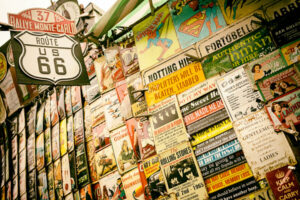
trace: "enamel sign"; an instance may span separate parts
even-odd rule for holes
[[[53,35],[46,33],[36,33],[25,31],[18,34],[12,32],[14,57],[16,68],[18,84],[39,84],[70,85],[80,85],[89,84],[86,70],[83,61],[79,43],[68,35]]]

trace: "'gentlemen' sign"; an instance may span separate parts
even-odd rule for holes
[[[51,35],[47,33],[36,33],[25,31],[18,34],[18,32],[11,32],[12,36],[12,44],[17,76],[17,82],[20,84],[37,84],[72,85],[80,85],[89,84],[88,78],[81,51],[79,43],[68,35]]]

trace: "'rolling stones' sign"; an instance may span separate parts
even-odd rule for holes
[[[82,58],[82,54],[78,42],[69,36],[65,35],[53,35],[46,33],[36,33],[25,31],[13,36],[13,49],[15,58],[15,62],[17,74],[17,79],[18,83],[29,84],[43,84],[66,85],[81,85],[89,83],[86,70]]]

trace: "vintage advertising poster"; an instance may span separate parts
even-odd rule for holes
[[[252,15],[254,14],[252,14],[248,16],[230,25],[229,25],[215,33],[210,37],[202,40],[196,44],[196,47],[202,57],[204,57],[228,45],[247,35],[258,28],[258,25],[251,23],[252,20],[256,20],[258,19]]]
[[[47,165],[51,163],[52,161],[52,152],[51,137],[51,132],[50,128],[47,128],[45,131],[44,135],[45,139],[45,164]]]
[[[37,167],[36,165],[38,171],[42,169],[44,167],[45,163],[45,158],[44,154],[45,156],[44,140],[44,133],[41,133],[41,134],[37,136],[36,141],[36,163]]]
[[[290,12],[296,10],[299,8],[299,4],[296,3],[298,3],[297,0],[282,0],[280,1],[275,1],[266,6],[265,7],[264,13],[269,21],[271,21],[275,19],[277,19],[284,16]]]
[[[140,119],[136,118],[132,118],[126,121],[126,125],[127,129],[131,144],[133,148],[134,153],[137,160],[141,160],[141,154],[138,141],[138,135],[137,130],[138,120]]]
[[[246,194],[248,194],[252,192],[254,192],[261,188],[258,182],[257,183],[253,177],[246,179],[237,183],[219,190],[213,193],[210,193],[209,196],[211,200],[230,199],[235,199],[240,197]]]
[[[286,67],[286,64],[284,60],[279,51],[280,50],[276,50],[271,53],[260,58],[245,65],[244,68],[252,84],[255,85],[256,82],[261,79],[282,69],[282,68]],[[255,86],[254,89],[256,89]]]
[[[77,182],[76,167],[70,167],[70,173],[71,185],[72,191],[76,190],[78,187]],[[68,154],[69,156],[69,165],[72,166],[76,166],[76,164],[75,151],[73,151]]]
[[[146,85],[157,80],[169,75],[170,74],[192,63],[192,60],[185,54],[188,54],[195,57],[198,57],[198,55],[194,45],[182,50],[174,55],[171,56],[154,66],[142,72],[143,84]]]
[[[210,115],[224,108],[224,105],[222,100],[220,99],[208,105],[204,106],[197,110],[185,116],[184,117],[184,121],[186,126],[191,124]]]
[[[210,36],[214,33],[223,28],[226,24],[221,11],[215,0],[205,1],[206,2],[196,0],[189,3],[183,1],[177,0],[172,0],[168,2],[170,11],[174,24],[175,28],[181,47],[181,48],[185,48],[206,37]]]
[[[20,189],[19,193],[20,191],[20,196],[24,194],[25,192],[26,194],[26,186],[27,184],[26,173],[25,171],[21,173],[20,172],[19,179]]]
[[[120,105],[116,91],[117,90],[111,90],[110,92],[106,93],[104,99],[105,97],[107,99],[107,103],[104,108],[104,113],[107,127],[109,131],[110,131],[119,127],[123,125],[124,123],[123,119],[121,115],[121,109]]]
[[[25,129],[25,110],[24,108],[22,109],[21,110],[18,116],[18,133],[20,133],[24,130],[22,129]]]
[[[238,200],[249,200],[260,199],[271,200],[275,200],[274,194],[273,193],[270,187],[268,187],[263,189],[262,189],[255,192],[249,194],[237,199]]]
[[[85,49],[83,54],[84,56],[84,60],[87,71],[88,76],[90,80],[94,77],[96,76],[95,68],[94,64],[94,60],[97,58],[98,58],[99,53],[99,49],[94,45],[91,44],[93,43],[85,42],[83,43],[81,43]]]
[[[36,102],[34,105],[30,107],[30,108],[26,113],[26,124],[29,136],[30,135],[32,134],[35,133],[36,120],[37,104]]]
[[[43,120],[44,116],[45,105],[46,104],[42,103],[39,108],[38,113],[37,111],[36,126],[36,134],[40,134],[44,129],[43,125],[44,126]]]
[[[161,170],[159,161],[159,157],[157,155],[152,157],[151,157],[143,162],[144,173],[147,181],[150,192],[152,199],[173,199],[168,195],[163,174]],[[145,190],[147,191],[147,187]],[[174,192],[173,195],[175,196]]]
[[[127,88],[126,80],[122,80],[124,81],[117,82],[116,85],[116,90],[117,94],[120,104],[120,109],[121,115],[124,121],[132,117],[132,112],[131,107],[130,100]]]
[[[58,102],[58,109],[59,119],[61,120],[65,118],[66,117],[65,104],[65,87],[63,86],[59,86],[58,88],[57,86]]]
[[[101,189],[99,182],[97,182],[92,185],[92,189],[93,195],[95,200],[102,200],[102,196]]]
[[[146,99],[148,106],[151,106],[168,97],[172,95],[178,94],[196,85],[205,80],[205,77],[202,68],[201,64],[199,63],[194,62],[183,68],[159,80],[153,82],[148,85],[148,91],[145,92],[146,98]]]
[[[300,39],[297,40],[281,47],[280,52],[281,50],[282,55],[289,66],[290,65],[296,63],[300,61]]]
[[[246,36],[227,46],[215,52],[204,59],[202,63],[204,72],[207,79],[208,78],[214,75],[225,71],[226,72],[233,68],[237,67],[251,61],[268,54],[275,50],[276,48],[267,29],[265,28],[261,28],[252,32]]]
[[[106,176],[99,180],[100,185],[101,189],[102,198],[105,199],[109,200],[122,199],[126,199],[126,197],[120,174],[119,175],[118,171],[114,171],[114,172]]]
[[[50,103],[51,105],[50,101],[51,103],[50,97],[47,95],[45,102],[45,107],[44,116],[44,120],[45,128],[51,127],[51,108]]]
[[[104,175],[109,173],[117,169],[117,166],[113,150],[112,146],[111,145],[103,149],[96,153],[96,157],[97,171],[101,173],[99,173],[100,177],[104,176]]]
[[[192,149],[189,142],[184,142],[180,144],[167,150],[159,155],[160,163],[165,179],[167,183],[167,189],[168,193],[176,193],[177,200],[197,199],[199,200],[208,199],[208,194],[206,190],[202,176]]]
[[[299,92],[300,94],[300,89],[297,89],[297,90],[284,95],[269,102],[267,106],[266,105],[266,110],[271,121],[276,131],[278,131],[281,129],[287,128],[291,128],[291,129],[295,128],[295,130],[300,131],[300,126],[299,128],[300,120],[300,112],[299,107],[300,103]]]
[[[66,118],[61,121],[60,122],[59,129],[60,129],[59,133],[60,131],[60,155],[62,156],[66,153],[67,153],[67,127]]]
[[[86,95],[85,100],[89,103],[93,102],[93,101],[99,97],[100,97],[100,92],[99,88],[98,81],[97,77],[94,77],[94,78],[90,80],[90,85],[82,86],[82,89],[86,91]]]
[[[241,150],[242,150],[242,148],[238,140],[236,139],[235,139],[216,148],[210,151],[205,153],[198,156],[197,155],[197,160],[200,168],[201,167],[202,167],[214,162],[215,162],[225,157]]]
[[[275,133],[274,129],[265,111],[266,110],[261,110],[234,122],[233,125],[240,143],[243,149],[246,158],[249,164],[254,176],[256,180],[260,180],[264,178],[266,173],[274,169],[282,167],[286,165],[293,165],[297,163],[296,159],[288,142],[282,132],[278,133]]]
[[[59,159],[54,162],[53,172],[54,176],[54,184],[55,196],[59,198],[62,198],[63,196],[63,190],[62,179],[62,175],[61,160]]]
[[[91,184],[89,184],[80,189],[80,199],[83,200],[89,200],[93,199]]]
[[[70,152],[74,150],[74,137],[73,122],[73,117],[71,116],[67,118],[67,146],[68,152]]]
[[[192,136],[191,145],[194,146],[199,144],[222,133],[232,128],[232,124],[229,118],[226,119],[221,121],[214,125],[209,127],[209,128],[202,130],[193,135]]]
[[[23,150],[24,148],[25,150],[26,144],[26,129],[23,129],[19,134],[19,152]]]
[[[36,162],[35,157],[36,159],[35,152],[36,152],[35,145],[35,136],[36,135],[32,134],[28,137],[27,142],[27,161],[28,171],[30,171],[35,168],[35,164]]]
[[[37,189],[37,183],[36,174],[36,170],[32,170],[32,171],[28,173],[28,192],[29,190],[28,194],[29,192],[28,197],[30,199],[37,199],[36,195]]]
[[[47,175],[48,185],[49,199],[51,200],[55,199],[54,183],[53,165],[54,164],[50,164],[47,169]]]
[[[157,63],[174,54],[181,49],[177,38],[175,28],[172,21],[169,10],[167,4],[155,12],[154,16],[150,16],[138,24],[133,27],[133,32],[138,54],[140,71],[142,71]]]
[[[110,137],[109,132],[106,126],[106,125],[105,121],[104,123],[100,124],[92,129],[93,137],[93,141],[95,149],[95,151],[98,151],[107,146],[110,144]]]
[[[9,116],[19,109],[21,105],[19,100],[16,88],[13,81],[12,74],[10,70],[9,69],[4,79],[0,84],[0,89],[2,90],[5,95],[3,99],[4,103],[7,107],[7,115]]]
[[[204,179],[207,179],[220,173],[228,170],[242,164],[247,162],[242,150],[241,150],[222,158],[219,160],[202,167],[200,167],[200,170]]]
[[[72,115],[72,108],[71,93],[71,86],[66,86],[65,91],[65,105],[66,115],[68,116]]]
[[[85,185],[89,182],[89,174],[87,160],[85,147],[84,143],[81,143],[76,149],[76,168],[77,176],[78,186],[81,187]]]
[[[59,131],[60,127],[59,129],[59,124],[56,124],[52,129],[52,136],[51,140],[52,144],[51,147],[52,145],[52,156],[53,160],[57,160],[59,158],[60,154],[60,142]]]
[[[82,109],[82,105],[81,92],[80,86],[72,86],[71,89],[71,98],[72,112],[74,113],[80,109],[81,107]]]
[[[213,193],[219,190],[232,185],[249,178],[252,177],[252,173],[247,163],[245,163],[226,171],[215,176],[205,180],[205,184],[208,190],[208,193]]]
[[[101,123],[105,121],[104,109],[105,105],[105,100],[102,96],[102,98],[99,98],[96,100],[91,104],[90,105],[90,109],[92,120],[92,127],[94,127]]]
[[[120,52],[121,57],[123,65],[122,63],[122,65],[124,76],[127,77],[139,71],[139,64],[137,54],[137,50],[135,46],[133,46],[133,47],[121,49]]]
[[[62,158],[61,160],[62,164],[62,179],[64,195],[66,195],[70,193],[72,188],[71,187],[71,183],[70,170],[69,159],[68,154],[65,154]]]
[[[137,133],[137,136],[140,153],[141,159],[143,160],[151,156],[156,154],[155,146],[154,141],[152,128],[149,120],[145,120],[141,118],[136,118],[136,122],[135,129]]]
[[[41,171],[40,171],[37,177],[38,181],[38,185],[39,199],[49,199],[48,191],[47,178],[46,172],[45,169]]]
[[[201,82],[195,86],[177,95],[178,102],[180,107],[181,107],[191,102],[208,93],[216,89],[216,85],[215,81],[220,77],[218,75]]]
[[[230,129],[220,134],[205,141],[197,145],[193,148],[194,150],[195,156],[205,153],[220,146],[233,140],[236,139],[236,135],[234,129]]]
[[[135,168],[129,172],[128,172],[121,177],[122,181],[125,191],[127,200],[128,199],[134,199],[141,200],[145,200],[145,196],[144,196],[142,184],[138,168],[137,167]]]
[[[148,108],[149,113],[151,114],[150,120],[151,128],[152,126],[154,140],[157,153],[161,153],[166,150],[173,147],[182,142],[188,140],[188,135],[186,131],[177,100],[175,95],[174,95]]]
[[[240,119],[249,114],[263,108],[263,104],[261,102],[261,96],[257,91],[253,91],[253,88],[243,67],[240,67],[226,74],[216,81],[219,92],[227,110],[231,120],[234,121]]]
[[[144,114],[147,112],[147,105],[145,99],[144,93],[142,92],[137,92],[137,90],[141,90],[144,89],[144,88],[140,74],[141,73],[137,73],[135,74],[130,76],[126,78],[128,93],[131,105],[132,112],[133,116],[136,116]]]
[[[97,165],[95,157],[96,153],[95,152],[94,142],[92,141],[88,141],[90,142],[86,142],[87,158],[88,158],[89,170],[91,181],[91,182],[95,182],[96,181],[100,178],[98,174],[100,174],[95,170],[97,170],[97,166],[95,165]]]
[[[51,126],[53,127],[59,120],[59,118],[57,106],[57,98],[56,89],[54,89],[52,94],[50,96],[50,116]]]
[[[137,166],[137,160],[128,132],[126,125],[111,132],[110,134],[113,150],[114,148],[114,153],[118,167],[120,174],[123,174]]]
[[[122,63],[123,64],[121,59],[119,46],[115,45],[116,46],[108,47],[108,48],[104,50],[104,55],[106,59],[106,65],[102,68],[101,69],[101,74],[102,72],[105,76],[103,81],[101,85],[100,86],[103,90],[106,86],[105,81],[113,81],[113,84],[116,84],[115,83],[125,79],[123,71]],[[112,79],[110,80],[105,80],[107,79]]]
[[[106,58],[107,57],[103,56],[102,57],[95,59],[94,62],[95,69],[98,81],[98,85],[100,86],[100,92],[103,93],[114,88],[114,83],[112,77],[111,78],[114,68],[115,70],[114,65],[112,65],[112,69],[107,65]],[[120,62],[117,63],[120,64]],[[118,66],[121,67],[121,66],[122,65]]]
[[[296,200],[300,198],[300,186],[294,173],[292,169],[288,166],[285,166],[267,173],[266,175],[266,179],[267,179],[270,186],[276,199]]]
[[[295,89],[300,86],[300,78],[297,64],[294,64],[277,72],[264,78],[257,82],[257,86],[264,100],[267,101],[280,96],[289,92]]]
[[[74,118],[74,141],[76,147],[77,145],[82,143],[84,140],[84,125],[83,112],[81,108],[80,110],[75,113]]]
[[[148,185],[144,172],[143,164],[140,161],[138,164],[138,168],[141,182],[142,184],[142,188],[145,200],[152,200],[152,199],[149,187],[148,186]]]
[[[230,0],[218,0],[218,2],[222,11],[227,24],[230,24],[240,19],[257,10],[267,2],[264,1],[255,0],[253,1],[248,0],[242,1],[234,2]]]

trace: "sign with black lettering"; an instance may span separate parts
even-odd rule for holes
[[[65,35],[53,35],[46,33],[35,33],[27,31],[19,32],[15,32],[11,31],[12,39],[12,44],[18,84],[27,84],[50,85],[85,85],[89,84],[89,81],[83,59],[79,43],[72,37]]]

